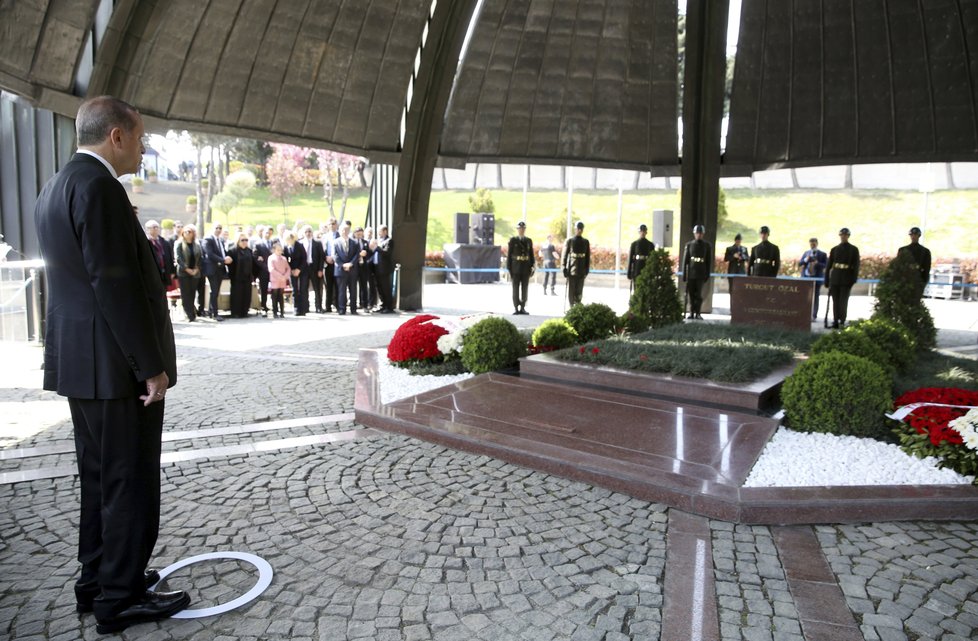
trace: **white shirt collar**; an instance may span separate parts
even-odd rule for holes
[[[108,161],[98,154],[90,150],[86,149],[78,149],[77,153],[90,155],[100,161],[108,170],[114,178],[118,179],[118,175],[114,168]]]

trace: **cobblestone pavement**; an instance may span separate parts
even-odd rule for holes
[[[163,465],[163,523],[154,561],[158,568],[207,551],[249,551],[269,561],[276,575],[269,589],[252,603],[217,617],[166,621],[129,628],[122,639],[214,641],[284,639],[327,641],[348,639],[529,641],[659,639],[672,586],[665,579],[670,509],[614,492],[407,438],[359,429],[352,419],[356,349],[384,345],[403,318],[367,317],[353,323],[329,316],[300,319],[176,323],[181,378],[167,400],[164,452],[207,455]],[[39,468],[62,469],[55,477],[0,485],[0,639],[65,641],[98,638],[91,615],[79,618],[74,612],[77,495],[66,403],[40,389],[36,349],[0,347],[5,366],[0,378],[0,473]],[[864,638],[955,641],[978,636],[978,523],[893,523],[814,527],[819,542]],[[698,638],[792,641],[807,638],[799,622],[799,596],[789,589],[781,556],[789,553],[774,544],[771,528],[709,521],[713,569],[700,585],[717,596],[719,628]],[[218,560],[187,567],[168,577],[170,587],[189,589],[198,608],[237,597],[253,585],[258,572],[245,562]],[[334,443],[299,444],[245,454],[211,449],[326,434],[346,438]],[[284,419],[309,419],[295,426],[274,423]],[[515,319],[526,326],[540,321],[532,317]]]

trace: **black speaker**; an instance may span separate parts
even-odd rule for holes
[[[482,214],[480,215],[476,215],[481,217],[481,221],[479,227],[479,235],[481,243],[485,245],[494,245],[494,214]]]
[[[467,213],[455,213],[455,227],[454,242],[457,244],[469,244],[470,242],[469,225],[470,215]]]

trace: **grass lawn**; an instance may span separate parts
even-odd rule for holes
[[[908,372],[897,374],[894,385],[896,396],[922,387],[952,387],[970,390],[978,390],[978,361],[943,354],[937,351],[928,351],[918,355],[915,363]]]
[[[893,255],[898,247],[907,243],[907,229],[921,222],[923,194],[915,191],[851,190],[731,190],[726,192],[728,219],[720,232],[719,249],[731,243],[735,233],[743,233],[747,247],[758,242],[756,231],[763,224],[772,228],[771,240],[780,246],[783,260],[798,258],[808,247],[808,237],[818,236],[825,251],[837,242],[837,230],[845,225],[852,230],[852,241],[864,255],[878,253]],[[930,248],[935,258],[978,257],[978,235],[971,233],[978,218],[978,190],[936,191],[929,196],[924,244]],[[230,223],[249,224],[305,221],[316,225],[331,215],[319,188],[293,199],[286,210],[263,189],[258,189],[230,214]],[[585,234],[595,246],[612,248],[616,246],[618,198],[614,191],[578,191],[573,194],[574,219],[586,221]],[[676,191],[648,190],[625,192],[622,207],[622,248],[627,249],[640,222],[651,225],[652,210],[673,209],[676,226],[679,222],[679,195]],[[430,203],[427,250],[433,251],[452,241],[455,212],[469,212],[469,191],[434,191]],[[567,193],[562,191],[532,191],[527,194],[528,235],[537,241],[566,224]],[[494,190],[496,242],[504,245],[522,216],[522,191]],[[353,190],[345,216],[360,224],[366,217],[368,193],[365,189]],[[678,236],[673,241],[672,253],[679,253]],[[222,214],[216,214],[218,220],[225,220]]]

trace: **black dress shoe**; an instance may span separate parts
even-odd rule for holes
[[[186,608],[190,603],[190,597],[185,591],[165,592],[157,592],[147,591],[139,601],[131,605],[113,617],[97,621],[96,629],[99,634],[108,634],[122,631],[133,625],[168,618]]]
[[[76,587],[76,611],[80,614],[92,612],[94,600],[100,592],[97,588],[93,591],[79,591]],[[160,575],[158,571],[154,569],[147,569],[144,574],[145,587],[148,589],[160,581]]]

